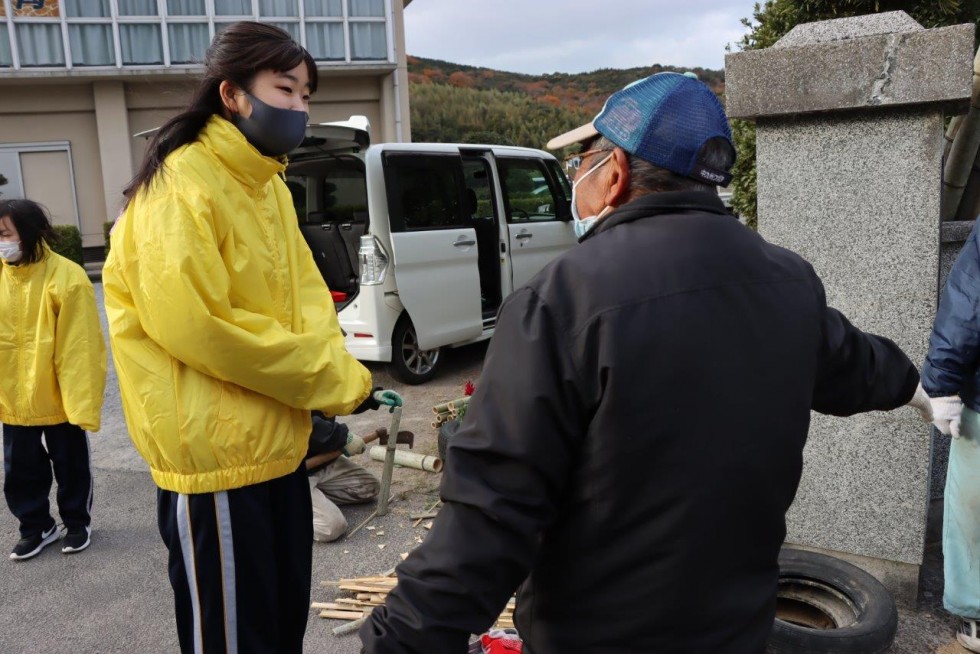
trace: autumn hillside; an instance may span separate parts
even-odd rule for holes
[[[724,72],[698,68],[688,69],[657,65],[627,69],[605,69],[579,74],[556,73],[538,76],[500,71],[408,56],[411,100],[412,138],[417,142],[501,143],[540,148],[550,137],[587,121],[598,112],[607,96],[630,82],[658,72],[692,70],[719,95],[724,92]]]

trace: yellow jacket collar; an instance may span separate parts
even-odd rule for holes
[[[31,278],[34,273],[41,269],[50,255],[50,249],[46,244],[43,246],[44,254],[40,261],[30,264],[20,264],[8,263],[6,260],[0,259],[0,269],[5,274],[11,275],[11,278],[19,281],[23,281]]]
[[[275,175],[283,173],[286,167],[285,161],[262,155],[232,123],[219,116],[212,116],[198,138],[226,167],[236,179],[253,188],[259,188],[268,183]]]

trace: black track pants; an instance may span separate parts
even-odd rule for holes
[[[4,495],[11,512],[20,522],[21,537],[28,537],[43,532],[54,524],[54,518],[50,514],[49,495],[53,479],[57,481],[57,503],[61,520],[67,528],[89,526],[93,492],[88,436],[80,427],[66,423],[56,425],[28,427],[3,424],[4,465]]]
[[[160,531],[169,552],[169,574],[175,597],[176,619],[181,650],[185,653],[301,653],[309,612],[312,566],[312,515],[310,489],[305,470],[300,469],[287,476],[259,484],[222,492],[186,495],[158,490],[158,519]]]

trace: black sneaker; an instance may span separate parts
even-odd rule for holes
[[[73,527],[67,529],[62,550],[63,554],[70,554],[79,552],[87,548],[90,544],[90,540],[91,528],[87,526],[85,527]]]
[[[9,556],[10,560],[26,560],[35,556],[41,552],[43,548],[56,540],[60,537],[56,525],[52,525],[49,529],[29,537],[24,537],[17,543]]]

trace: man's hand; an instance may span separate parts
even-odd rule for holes
[[[366,447],[365,441],[352,432],[351,431],[348,435],[346,444],[342,450],[343,454],[348,457],[354,456],[362,453],[365,451]]]
[[[944,435],[951,435],[955,438],[960,438],[960,428],[961,416],[963,409],[963,404],[958,396],[950,396],[946,397],[931,398],[931,403],[933,414],[933,423]]]
[[[924,423],[928,423],[933,422],[933,411],[931,399],[925,391],[920,383],[917,387],[914,395],[907,405],[912,407],[919,411],[921,417]]]

